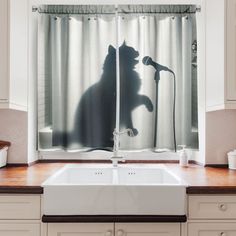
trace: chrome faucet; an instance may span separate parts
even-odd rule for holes
[[[120,140],[120,135],[127,134],[129,134],[129,136],[134,137],[134,134],[132,129],[128,128],[129,129],[126,129],[122,131],[120,131],[120,132],[115,129],[114,128],[113,137],[114,142],[113,151],[113,156],[111,158],[112,163],[113,167],[117,167],[118,165],[118,161],[122,161],[123,162],[125,161],[124,157],[119,154]]]

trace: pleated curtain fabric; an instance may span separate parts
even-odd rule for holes
[[[160,72],[160,79],[158,87],[155,79],[155,67],[144,65],[141,59],[146,56],[150,56],[152,60],[168,68],[174,72],[176,77],[176,95],[175,124],[177,145],[183,144],[192,147],[197,147],[198,139],[196,133],[192,132],[192,67],[191,63],[192,57],[192,42],[196,39],[195,18],[195,14],[190,14],[186,15],[182,14],[152,14],[132,15],[125,15],[120,17],[120,41],[126,40],[126,44],[138,50],[140,55],[139,57],[140,61],[136,66],[136,70],[139,74],[142,86],[140,87],[139,94],[147,95],[151,100],[155,108],[156,96],[158,90],[157,109],[158,116],[156,116],[156,111],[151,112],[144,106],[137,107],[132,113],[132,118],[135,128],[140,132],[135,138],[125,137],[121,138],[121,147],[128,150],[132,147],[131,149],[151,149],[155,150],[162,149],[174,150],[173,125],[174,82],[173,74],[164,70]],[[157,130],[154,129],[155,118],[157,121]],[[157,137],[154,143],[155,131]]]
[[[39,129],[50,125],[52,132],[52,147],[69,151],[75,151],[97,149],[104,149],[111,150],[113,146],[113,131],[115,127],[115,112],[116,82],[115,71],[116,19],[114,14],[51,14],[45,13],[39,15],[38,33],[39,51],[39,95],[38,99],[44,110],[43,114],[44,118],[39,125]],[[191,103],[192,79],[192,68],[191,64],[192,56],[191,46],[196,37],[195,20],[195,14],[124,14],[120,13],[119,18],[120,33],[119,34],[121,78],[121,129],[132,128],[136,137],[131,137],[125,134],[121,136],[120,147],[124,150],[152,150],[165,149],[174,150],[173,125],[174,79],[172,72],[161,71],[157,97],[157,84],[155,80],[155,67],[142,64],[143,57],[148,56],[154,61],[172,70],[176,76],[176,136],[177,144],[184,144],[191,147],[197,147],[197,133],[192,131]],[[153,128],[157,119],[157,129]],[[157,100],[157,112],[155,109]]]

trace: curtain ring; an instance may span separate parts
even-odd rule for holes
[[[54,20],[57,20],[57,17],[54,17]]]
[[[186,16],[185,19],[188,20],[188,16]]]
[[[172,20],[176,19],[175,18],[175,16],[172,16]]]

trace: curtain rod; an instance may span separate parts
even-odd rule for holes
[[[147,12],[117,12],[120,14],[193,14],[197,12],[201,12],[201,8],[202,7],[198,6],[195,11],[179,12]],[[51,12],[44,12],[39,10],[38,7],[34,6],[32,8],[32,12],[44,13],[51,14],[60,14],[71,15],[75,14],[84,15],[115,15],[115,11],[114,13],[69,13]]]

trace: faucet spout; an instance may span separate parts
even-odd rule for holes
[[[114,142],[113,151],[113,156],[111,158],[111,162],[112,160],[113,167],[117,167],[118,166],[118,162],[120,161],[124,162],[125,160],[125,158],[119,154],[119,149],[120,143],[119,141],[120,135],[127,134],[131,137],[134,137],[134,134],[132,129],[128,128],[129,129],[126,129],[122,131],[120,131],[120,132],[115,129],[114,128],[113,137]]]

